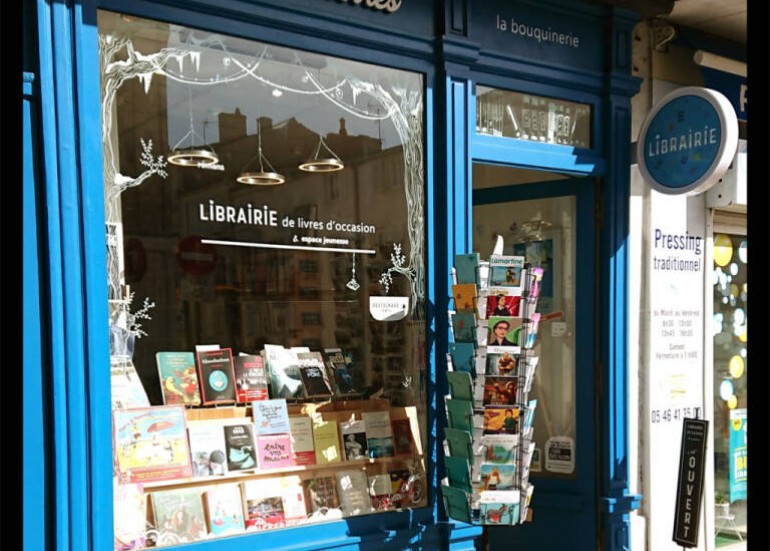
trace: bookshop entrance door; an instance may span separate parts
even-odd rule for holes
[[[595,348],[595,179],[510,167],[474,163],[473,170],[472,246],[482,260],[488,259],[501,236],[504,255],[522,255],[529,264],[544,268],[540,295],[536,310],[541,316],[533,354],[539,358],[528,400],[536,399],[533,437],[535,448],[530,465],[529,481],[534,487],[530,505],[531,521],[508,528],[488,527],[485,535],[491,551],[511,549],[535,549],[539,551],[595,549],[598,535],[595,394],[596,369]]]

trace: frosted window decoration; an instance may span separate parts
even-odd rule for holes
[[[168,25],[167,46],[155,52],[145,53],[136,50],[131,36],[122,34],[132,31],[124,26],[112,34],[99,34],[100,57],[102,68],[102,128],[105,169],[105,209],[107,222],[120,222],[120,195],[126,188],[138,185],[155,174],[165,178],[164,168],[166,161],[161,155],[148,170],[136,177],[121,175],[111,139],[115,124],[113,120],[117,91],[126,80],[138,79],[148,94],[154,76],[162,75],[170,82],[206,87],[229,84],[250,79],[282,92],[323,98],[357,119],[391,124],[403,149],[403,183],[407,206],[408,236],[406,269],[401,274],[409,279],[411,294],[411,315],[423,320],[425,293],[424,240],[423,107],[422,90],[403,83],[393,83],[387,87],[372,77],[373,83],[349,74],[341,75],[323,73],[305,62],[321,57],[315,54],[247,41],[244,50],[255,45],[262,48],[254,54],[230,51],[228,43],[242,44],[238,39],[199,31],[176,25]],[[266,69],[271,63],[293,68],[281,73],[281,80],[274,80]],[[333,154],[328,157],[327,168],[339,169],[344,166]],[[202,168],[222,166],[212,158],[211,162],[195,165]],[[119,283],[110,280],[110,286],[119,289]],[[189,157],[179,157],[183,162],[193,163]],[[197,148],[201,155],[205,148]]]

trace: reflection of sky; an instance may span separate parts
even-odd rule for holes
[[[180,62],[173,60],[166,65],[171,78],[167,79],[169,142],[175,146],[190,130],[190,116],[191,112],[195,135],[186,137],[180,148],[191,146],[190,137],[196,140],[195,145],[202,145],[205,120],[205,142],[218,143],[217,113],[234,113],[237,107],[246,117],[248,134],[256,134],[256,120],[262,116],[269,117],[277,124],[293,117],[308,128],[324,135],[337,132],[340,126],[339,119],[344,116],[348,134],[382,137],[384,149],[400,143],[394,127],[388,120],[375,120],[385,118],[385,108],[372,94],[354,90],[348,83],[338,86],[347,76],[368,83],[380,83],[391,95],[395,86],[419,91],[421,84],[420,76],[404,72],[341,59],[299,52],[293,50],[227,37],[226,45],[218,40],[208,46],[200,44],[201,39],[190,38],[189,32],[175,28],[169,38],[169,45],[186,50],[194,49],[202,52],[198,58],[187,56]],[[350,109],[342,109],[318,92],[315,82]],[[272,94],[278,88],[284,93],[279,98]]]

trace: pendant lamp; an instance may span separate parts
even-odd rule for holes
[[[172,149],[171,153],[166,157],[169,163],[179,166],[185,166],[202,167],[216,164],[219,160],[218,156],[211,147],[205,144],[205,139],[201,139],[195,131],[194,128],[191,104],[191,91],[188,96],[188,101],[190,129]],[[186,148],[181,148],[182,144],[189,138],[189,144]],[[196,145],[196,136],[200,139],[201,146]]]
[[[243,171],[237,178],[237,182],[250,185],[270,186],[283,184],[285,180],[284,176],[276,172],[263,153],[261,141],[261,125],[258,124],[258,154],[250,160],[246,167],[257,157],[259,161],[259,171]],[[267,165],[268,171],[265,170],[264,165]]]
[[[298,169],[308,172],[332,172],[344,169],[344,164],[339,158],[325,143],[322,136],[319,133],[319,142],[313,158],[299,165]],[[319,157],[322,146],[325,151],[324,155],[329,156]]]

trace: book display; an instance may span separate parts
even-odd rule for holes
[[[449,312],[454,342],[449,343],[447,357],[448,368],[447,379],[449,394],[445,397],[448,425],[444,432],[444,465],[446,476],[441,482],[442,498],[449,517],[468,523],[487,525],[514,525],[531,520],[529,504],[534,488],[528,480],[533,453],[532,426],[537,401],[528,399],[537,362],[534,352],[540,315],[536,312],[542,269],[525,264],[523,256],[491,255],[485,275],[481,276],[479,255],[456,254],[453,276],[462,283],[453,285],[454,310]],[[476,280],[479,289],[469,290],[465,286]],[[475,311],[468,312],[467,304],[476,304]],[[468,330],[475,320],[476,331]],[[461,285],[464,292],[458,295],[457,288]]]

